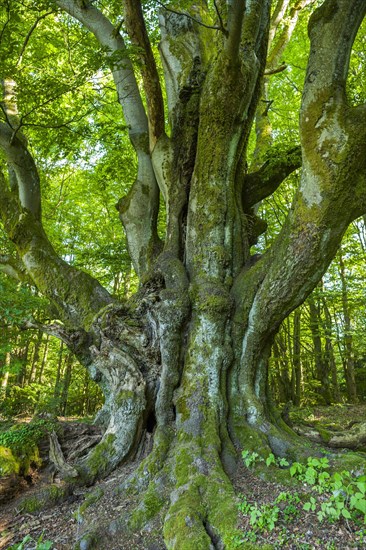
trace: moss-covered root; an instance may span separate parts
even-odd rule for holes
[[[203,445],[199,438],[198,441],[181,441],[175,445],[174,451],[171,455],[172,471],[171,477],[174,481],[174,487],[170,497],[170,506],[164,521],[164,539],[168,550],[189,550],[193,548],[198,550],[230,548],[230,543],[237,533],[238,509],[233,487],[223,468],[217,449],[210,445]]]
[[[190,482],[174,490],[171,497],[171,505],[164,523],[164,539],[168,550],[190,550],[194,548],[198,550],[206,550],[230,548],[230,543],[237,533],[237,525],[238,513],[236,501],[232,486],[228,479],[224,479],[225,474],[218,479],[213,472],[211,475],[198,475]]]
[[[140,464],[130,477],[117,488],[117,492],[140,493],[148,488],[149,484],[155,480],[158,475],[162,472],[167,464],[167,460],[171,442],[173,438],[174,434],[173,430],[168,427],[158,427],[154,435],[154,439],[153,448],[151,452]]]
[[[206,550],[230,548],[235,535],[241,535],[237,530],[238,513],[237,502],[232,484],[225,473],[218,452],[211,447],[187,442],[171,444],[172,434],[160,433],[161,441],[133,475],[129,483],[118,489],[139,494],[139,501],[128,521],[128,525],[124,527],[133,531],[138,530],[158,516],[164,521],[163,532],[167,550]],[[138,481],[139,474],[143,480]]]
[[[21,500],[18,506],[21,511],[29,513],[35,513],[64,502],[72,493],[72,485],[63,483],[62,485],[52,484],[40,490],[36,493],[25,497]]]

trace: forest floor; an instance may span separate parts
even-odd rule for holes
[[[116,469],[110,476],[92,487],[76,490],[65,502],[36,513],[25,513],[20,511],[21,500],[38,493],[49,481],[42,472],[37,480],[20,495],[0,508],[0,548],[5,550],[29,537],[22,550],[28,550],[37,548],[36,541],[53,541],[42,549],[65,550],[74,548],[78,540],[80,549],[85,550],[91,548],[87,533],[97,526],[106,525],[106,539],[92,547],[102,550],[165,550],[162,535],[162,526],[159,519],[155,519],[139,532],[131,533],[123,527],[123,520],[134,508],[138,497],[124,494],[117,490],[135,468],[137,464],[130,464]],[[309,550],[315,549],[328,550],[366,549],[366,525],[344,518],[332,523],[327,520],[319,522],[315,511],[305,512],[302,508],[310,489],[306,484],[287,485],[267,480],[257,475],[241,461],[234,479],[234,486],[240,502],[245,499],[269,516],[275,505],[275,501],[282,492],[286,495],[284,502],[277,503],[281,511],[272,530],[252,529],[249,514],[240,513],[239,526],[243,536],[235,537],[227,550],[250,548]],[[352,421],[364,421],[366,417],[366,405],[345,405],[329,407],[314,407],[293,412],[293,420],[326,427],[344,428]],[[317,494],[318,503],[326,497]]]

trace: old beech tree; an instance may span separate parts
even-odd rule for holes
[[[240,448],[271,449],[275,454],[292,457],[302,449],[298,439],[272,409],[267,386],[267,365],[273,339],[283,319],[307,297],[327,269],[350,222],[366,212],[366,105],[349,106],[346,95],[346,81],[353,42],[366,11],[366,0],[326,0],[314,10],[307,25],[311,44],[300,114],[301,147],[248,172],[247,143],[263,88],[271,15],[271,0],[198,0],[194,3],[170,2],[168,9],[152,2],[148,8],[159,11],[160,30],[159,65],[154,57],[140,0],[123,0],[120,14],[123,18],[122,28],[109,19],[100,3],[86,0],[56,0],[51,8],[67,14],[89,30],[108,56],[122,114],[138,159],[137,177],[127,196],[122,197],[117,207],[127,238],[130,255],[141,284],[138,292],[125,302],[118,301],[91,276],[65,262],[56,253],[43,227],[39,175],[22,130],[15,131],[16,113],[11,114],[12,98],[3,104],[7,115],[0,124],[0,145],[9,168],[0,175],[1,215],[5,232],[16,247],[17,257],[2,259],[2,269],[13,275],[24,272],[56,309],[60,323],[47,328],[64,340],[104,390],[105,404],[97,419],[106,428],[101,442],[72,468],[77,472],[76,481],[91,483],[134,455],[147,429],[153,429],[153,450],[142,463],[133,481],[141,492],[141,504],[135,515],[136,522],[159,510],[170,499],[164,522],[164,536],[168,548],[220,548],[232,533],[237,515],[230,478]],[[301,166],[301,180],[286,221],[273,246],[260,257],[251,258],[251,247],[265,227],[255,215],[255,205],[275,190],[289,173]],[[164,241],[157,236],[157,216],[162,202],[166,209],[166,229]],[[133,46],[140,63],[132,64],[124,35]],[[277,4],[277,17],[286,2]],[[162,89],[168,98],[164,105]]]

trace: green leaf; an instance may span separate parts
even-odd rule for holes
[[[341,511],[342,516],[347,519],[351,519],[351,515],[349,511],[345,508],[344,507]]]

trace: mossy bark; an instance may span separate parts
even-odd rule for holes
[[[229,476],[234,472],[239,451],[243,446],[265,456],[270,452],[293,459],[304,451],[300,438],[284,424],[271,403],[268,385],[268,362],[275,333],[286,316],[306,299],[327,268],[350,221],[366,210],[364,187],[366,126],[358,120],[362,110],[347,107],[344,80],[353,39],[366,9],[363,0],[327,0],[310,23],[312,47],[301,112],[302,180],[282,231],[270,249],[261,257],[251,257],[250,247],[254,240],[252,209],[256,197],[262,198],[278,185],[278,172],[258,184],[245,173],[247,142],[257,106],[266,57],[271,2],[248,2],[244,13],[242,1],[231,2],[226,25],[212,38],[212,23],[206,2],[196,2],[189,17],[175,12],[161,18],[163,38],[161,49],[167,84],[171,131],[157,136],[149,143],[147,123],[131,65],[117,64],[118,83],[132,86],[130,96],[121,88],[120,100],[131,123],[131,139],[137,150],[140,164],[136,182],[127,198],[118,204],[142,286],[136,295],[123,304],[112,299],[93,278],[67,265],[57,257],[43,230],[41,221],[21,205],[3,178],[0,182],[2,220],[32,280],[51,300],[68,327],[57,332],[84,363],[105,393],[106,401],[96,420],[106,428],[102,441],[75,465],[78,483],[91,483],[137,453],[147,432],[153,433],[153,448],[128,484],[140,493],[141,501],[131,519],[131,526],[138,527],[160,511],[164,511],[164,536],[168,549],[205,549],[229,547],[236,528],[237,514],[233,489]],[[58,0],[57,4],[89,28],[103,46],[127,56],[121,37],[95,5]],[[163,249],[157,239],[156,222],[158,194],[157,183],[167,205],[167,231]],[[139,97],[135,122],[131,105],[135,95]],[[206,27],[193,21],[199,16]]]

